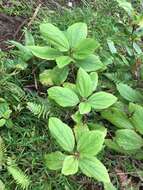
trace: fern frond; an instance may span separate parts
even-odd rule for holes
[[[122,82],[129,81],[131,76],[130,75],[128,72],[126,73],[122,71],[117,71],[119,72],[111,73],[106,73],[104,74],[108,79],[116,84]]]
[[[30,180],[28,176],[18,167],[13,165],[9,166],[7,166],[8,171],[12,176],[16,182],[17,185],[21,186],[22,189],[27,189],[30,184]]]
[[[39,118],[42,117],[43,119],[47,119],[49,114],[49,105],[48,107],[47,105],[43,103],[39,104],[41,103],[28,102],[27,104],[27,108],[36,116]]]

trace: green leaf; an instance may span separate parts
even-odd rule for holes
[[[122,97],[127,100],[133,102],[138,102],[140,103],[141,102],[142,104],[143,100],[143,96],[139,91],[135,90],[129,86],[125,84],[121,83],[120,83],[117,85],[117,89]]]
[[[91,110],[91,105],[87,102],[82,102],[79,104],[79,108],[80,114],[86,114],[90,112]]]
[[[21,43],[14,41],[11,40],[10,43],[16,46],[20,51],[20,55],[21,55],[23,60],[26,61],[27,61],[32,58],[33,55],[32,54],[30,50],[29,51],[29,47],[28,49],[27,47],[22,45]]]
[[[100,92],[94,93],[88,100],[88,101],[92,108],[97,109],[103,109],[107,108],[112,105],[117,101],[117,98],[113,95],[109,93],[103,92],[102,91]]]
[[[63,87],[70,89],[73,91],[77,94],[78,94],[78,92],[76,88],[76,85],[74,83],[66,82],[63,84]]]
[[[120,7],[124,9],[129,15],[129,16],[133,16],[134,10],[131,3],[129,2],[126,1],[128,0],[117,0],[117,2],[118,2]]]
[[[67,175],[71,175],[77,173],[78,169],[79,161],[75,156],[66,156],[65,161],[64,159],[62,170],[62,174]]]
[[[42,84],[46,86],[52,86],[53,85],[52,74],[52,70],[50,69],[46,70],[45,70],[39,75],[39,79]]]
[[[26,30],[25,33],[25,46],[31,46],[35,45],[34,39],[31,33],[29,32],[31,31]]]
[[[123,111],[113,107],[114,108],[111,108],[107,110],[102,111],[101,114],[102,117],[110,122],[114,125],[119,128],[125,128],[125,129],[127,128],[132,129],[133,127],[133,126],[125,112],[126,111]]]
[[[79,124],[80,123],[82,123],[82,119],[83,115],[81,115],[79,111],[75,112],[71,117],[73,120],[73,121]]]
[[[118,189],[114,187],[112,183],[104,183],[104,190],[116,190]]]
[[[76,140],[76,141],[80,140],[78,139],[82,137],[81,136],[86,132],[90,130],[89,129],[87,125],[82,123],[83,122],[78,122],[74,127],[74,132]]]
[[[119,145],[120,146],[125,150],[133,150],[140,149],[143,145],[143,140],[137,133],[130,129],[120,129],[122,130],[117,130],[116,133],[116,141]]]
[[[117,52],[117,49],[116,48],[113,41],[109,39],[108,38],[107,43],[111,53],[114,54],[118,53]]]
[[[99,43],[93,39],[88,38],[83,40],[75,47],[74,51],[73,56],[75,59],[79,59],[79,60],[87,58],[90,54],[92,54],[95,50],[96,49],[99,47]]]
[[[86,176],[95,178],[96,180],[106,183],[110,183],[110,180],[107,169],[105,167],[97,158],[93,157],[84,157],[82,158],[81,158],[79,162],[79,166],[81,170]]]
[[[65,66],[64,68],[58,68],[57,66],[53,68],[52,71],[52,80],[55,85],[59,85],[63,83],[67,78],[69,72],[69,68]]]
[[[74,150],[73,149],[75,144],[74,136],[71,128],[60,120],[59,119],[55,117],[51,117],[49,120],[49,129],[52,135],[61,147],[65,150],[70,152]]]
[[[76,86],[77,89],[79,93],[82,97],[87,98],[90,94],[91,96],[92,90],[92,82],[90,77],[86,71],[84,71],[81,67],[78,71],[77,75]]]
[[[79,60],[76,62],[76,66],[79,67],[83,68],[84,70],[88,72],[95,71],[99,70],[105,67],[103,63],[101,61],[99,57],[99,56],[91,54],[92,55],[90,55],[84,59],[83,60]]]
[[[48,93],[49,97],[55,101],[56,103],[63,107],[71,107],[76,106],[79,102],[78,96],[71,90],[70,89],[56,86],[54,87],[52,87],[48,89]]]
[[[57,48],[59,49],[59,50],[64,52],[69,50],[69,44],[67,39],[62,31],[60,30],[55,26],[49,23],[45,24],[41,24],[40,27],[40,31],[44,38]]]
[[[66,155],[65,155],[59,151],[55,151],[57,152],[50,153],[45,155],[44,160],[45,158],[45,163],[48,168],[52,170],[57,170],[62,168],[63,162],[65,158]]]
[[[74,60],[68,56],[61,56],[56,58],[56,62],[59,68],[62,68],[69,64]]]
[[[69,70],[68,67],[61,68],[61,69],[56,66],[57,67],[55,67],[52,69],[44,70],[39,76],[40,81],[43,85],[48,86],[54,85],[52,84],[58,85],[62,84],[66,79],[68,75]]]
[[[77,46],[81,40],[86,39],[87,35],[87,25],[85,23],[79,22],[80,23],[76,23],[68,27],[67,32],[67,37],[69,41],[70,47],[72,48]]]
[[[0,190],[6,190],[5,187],[4,183],[0,180]]]
[[[99,130],[94,130],[96,131],[90,131],[84,132],[80,138],[79,139],[77,143],[77,149],[80,154],[80,155],[85,156],[93,156],[97,154],[101,151],[107,131],[106,132],[106,133]]]
[[[92,72],[91,71],[90,76],[92,83],[92,91],[93,93],[96,89],[98,84],[98,76],[97,72]]]
[[[55,60],[57,57],[61,56],[61,53],[57,50],[53,48],[46,46],[43,47],[39,46],[28,46],[28,47],[36,57],[43,59],[50,60]]]
[[[4,118],[0,119],[0,126],[1,128],[4,124],[5,126],[6,120],[7,119],[2,119]]]
[[[134,110],[132,114],[131,112],[132,115],[130,119],[131,119],[131,121],[133,124],[135,128],[139,133],[143,135],[143,107],[139,105],[131,103],[130,106],[134,107]]]

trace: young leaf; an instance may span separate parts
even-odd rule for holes
[[[81,170],[86,176],[95,178],[96,180],[106,183],[110,183],[110,180],[107,169],[105,167],[97,158],[93,157],[84,157],[82,158],[81,158],[79,162],[79,166]]]
[[[78,169],[79,161],[75,156],[66,156],[66,158],[64,160],[62,170],[62,174],[67,175],[71,175],[77,173]]]
[[[96,89],[98,84],[98,76],[97,72],[92,72],[91,71],[90,76],[92,83],[93,88],[92,86],[92,91],[93,93]]]
[[[105,110],[101,112],[101,116],[105,119],[109,121],[114,125],[119,128],[125,128],[125,129],[127,128],[132,129],[133,127],[133,126],[125,112],[116,108],[112,107],[114,108],[111,108],[107,110]]]
[[[74,127],[74,132],[76,140],[77,141],[80,139],[78,138],[82,138],[81,137],[85,132],[89,131],[89,129],[87,125],[80,122],[81,123],[77,123]]]
[[[139,133],[143,135],[143,107],[139,105],[131,103],[130,104],[130,108],[132,106],[134,109],[133,113],[131,113],[132,115],[130,119],[131,119],[131,121],[133,124],[135,128]]]
[[[56,58],[56,62],[59,68],[62,68],[69,64],[73,61],[72,58],[71,58],[68,56],[61,56]]]
[[[90,55],[84,59],[83,60],[79,60],[76,62],[76,66],[79,67],[83,68],[84,70],[88,72],[95,71],[99,70],[104,68],[105,66],[101,61],[99,57],[99,56],[92,54]]]
[[[142,103],[143,101],[143,96],[139,91],[135,90],[129,86],[125,84],[121,83],[120,82],[117,86],[117,89],[122,97],[127,100],[133,102],[137,102]]]
[[[45,24],[41,24],[40,27],[40,31],[44,38],[48,40],[49,40],[50,43],[59,49],[59,50],[64,52],[69,50],[69,44],[67,39],[62,31],[60,30],[55,26],[49,23]]]
[[[70,152],[74,150],[73,149],[75,144],[74,136],[71,128],[67,125],[57,118],[53,117],[52,116],[49,120],[49,129],[52,135],[61,147],[65,150]]]
[[[113,95],[109,93],[103,92],[96,92],[98,93],[94,93],[91,97],[89,97],[88,101],[92,108],[97,109],[103,109],[107,108],[113,104],[117,101],[117,98]]]
[[[45,158],[45,163],[48,168],[52,170],[57,170],[62,168],[63,162],[65,158],[66,155],[65,155],[59,151],[55,151],[57,152],[50,153],[45,155],[44,160]]]
[[[79,22],[80,23],[76,23],[68,27],[67,32],[67,37],[69,41],[69,43],[71,47],[72,48],[77,46],[81,40],[86,39],[87,35],[87,25],[85,23]]]
[[[93,156],[97,154],[101,151],[104,141],[104,139],[106,135],[106,133],[99,130],[94,130],[96,131],[90,131],[84,132],[80,138],[79,139],[77,143],[77,149],[81,156],[82,155],[87,156],[87,155],[89,156]]]
[[[79,60],[87,58],[90,54],[92,54],[95,50],[96,49],[99,47],[99,43],[93,39],[88,38],[83,40],[75,47],[73,55],[73,57],[78,60],[79,58]]]
[[[82,102],[79,104],[79,108],[80,114],[86,114],[90,112],[91,110],[91,105],[87,102]]]
[[[116,133],[116,137],[115,139],[116,141],[119,145],[120,146],[125,150],[133,150],[140,149],[143,145],[143,140],[137,133],[130,129],[120,129],[122,130],[117,130]]]
[[[71,90],[70,89],[56,86],[54,87],[50,87],[52,88],[48,89],[48,94],[51,99],[55,100],[56,103],[63,107],[71,107],[76,106],[79,102],[78,96]]]
[[[77,89],[79,93],[82,97],[87,98],[90,94],[91,96],[92,90],[92,82],[90,77],[86,71],[84,71],[81,67],[78,71],[77,75],[76,86]]]
[[[61,53],[57,50],[53,48],[47,46],[43,47],[39,46],[28,46],[28,47],[36,57],[43,59],[50,60],[54,60],[58,57],[61,56]]]

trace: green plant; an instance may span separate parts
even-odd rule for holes
[[[30,185],[30,180],[28,176],[15,164],[14,160],[11,160],[13,159],[7,156],[7,155],[5,146],[3,141],[1,137],[0,138],[0,167],[1,169],[3,165],[7,170],[9,174],[11,174],[16,183],[23,189],[28,189],[29,183]],[[2,188],[4,185],[3,183],[3,185]]]
[[[105,111],[101,112],[102,117],[109,121],[110,122],[119,129],[115,132],[115,137],[113,137],[113,140],[109,139],[106,139],[105,141],[107,146],[112,149],[118,152],[119,152],[133,156],[134,156],[138,159],[143,159],[142,152],[143,143],[143,139],[141,135],[143,134],[143,124],[142,119],[143,107],[137,104],[131,103],[130,102],[128,109],[128,111],[125,111],[125,107],[112,107],[107,111]]]
[[[45,155],[45,163],[48,168],[52,170],[57,170],[61,169],[62,170],[62,174],[67,175],[72,175],[78,172],[78,168],[86,175],[94,178],[105,183],[110,183],[110,181],[108,173],[105,167],[95,156],[102,150],[105,136],[106,136],[106,129],[102,130],[95,130],[89,131],[89,129],[85,130],[81,130],[82,126],[80,128],[80,126],[74,129],[74,134],[70,127],[57,118],[53,117],[52,116],[49,120],[49,129],[51,133],[51,134],[64,151],[70,153],[70,155],[64,154],[62,152],[58,151],[48,154]]]
[[[98,82],[98,76],[96,72],[93,72],[89,74],[83,69],[81,67],[78,71],[77,75],[76,84],[67,83],[66,82],[65,87],[59,87],[57,86],[49,88],[48,91],[49,98],[50,98],[56,101],[60,106],[65,107],[73,107],[79,104],[79,110],[80,114],[86,114],[90,112],[92,107],[92,109],[94,109],[99,110],[107,108],[113,104],[117,101],[117,98],[111,94],[103,91],[99,92],[93,93],[96,89]]]
[[[63,83],[66,79],[69,71],[67,65],[72,64],[73,64],[73,66],[81,67],[87,71],[95,71],[101,69],[103,69],[105,66],[100,60],[98,56],[93,54],[95,50],[99,47],[99,43],[95,40],[91,38],[87,38],[87,25],[84,23],[79,22],[81,23],[76,23],[70,26],[66,31],[62,31],[60,30],[55,26],[49,23],[40,25],[40,31],[42,36],[49,45],[50,46],[28,46],[28,47],[32,52],[34,55],[40,58],[48,60],[55,60],[57,65],[57,66],[52,69],[47,70],[40,74],[40,80],[43,84],[50,85],[55,84],[59,84]],[[58,73],[60,73],[60,79],[57,77],[59,77]]]

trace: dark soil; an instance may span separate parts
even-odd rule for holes
[[[18,41],[21,35],[21,28],[26,24],[27,20],[27,19],[21,17],[15,16],[9,16],[5,14],[1,13],[0,14],[0,49],[5,50],[7,50],[8,45],[7,42],[9,40],[16,40]]]

